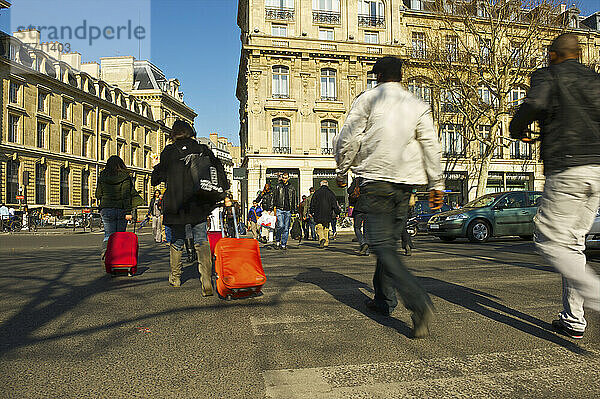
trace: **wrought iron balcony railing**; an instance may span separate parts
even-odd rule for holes
[[[324,101],[336,101],[337,99],[337,97],[335,96],[321,96],[321,100]]]
[[[272,94],[272,98],[275,99],[290,99],[289,94]]]
[[[313,13],[313,23],[320,23],[337,25],[341,23],[341,14],[338,12],[328,11],[315,10]]]
[[[425,49],[421,49],[413,48],[412,51],[412,58],[417,59],[426,59],[427,57],[427,52]]]
[[[273,153],[278,154],[291,154],[291,148],[289,147],[273,147]]]
[[[321,148],[321,154],[324,155],[333,155],[334,151],[334,149],[332,148]]]
[[[271,20],[284,20],[293,21],[295,14],[295,10],[290,8],[266,7],[266,19]]]
[[[381,28],[385,27],[385,17],[383,16],[365,15],[358,15],[358,22],[359,26],[364,27],[374,27]]]

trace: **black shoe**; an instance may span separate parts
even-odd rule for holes
[[[325,248],[325,244],[326,240],[325,239],[321,239],[323,240],[320,240],[319,247],[321,249]]]
[[[359,256],[367,256],[368,254],[368,244],[362,244],[359,251]]]
[[[584,332],[582,332],[576,331],[570,328],[565,326],[560,320],[553,320],[552,323],[552,327],[558,332],[571,338],[576,339],[582,339],[584,334]]]
[[[423,312],[420,313],[414,312],[411,317],[413,322],[412,338],[418,338],[416,339],[428,337],[430,333],[430,324],[433,317],[433,308],[430,306],[426,306]]]
[[[365,304],[368,310],[372,312],[386,317],[390,315],[389,311],[385,311],[380,308],[377,304],[375,300],[369,299],[365,301]]]

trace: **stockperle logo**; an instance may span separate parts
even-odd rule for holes
[[[113,25],[99,26],[89,23],[84,19],[81,24],[74,27],[69,25],[53,26],[30,25],[26,26],[22,25],[17,27],[17,31],[30,31],[35,30],[39,31],[42,36],[52,41],[59,41],[63,43],[65,47],[74,39],[83,40],[87,40],[91,47],[96,40],[144,40],[147,36],[147,30],[144,26],[135,24],[130,20],[121,25],[111,26]],[[70,51],[70,49],[65,48],[65,51]]]

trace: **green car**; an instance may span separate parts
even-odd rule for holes
[[[533,220],[543,193],[536,191],[511,191],[484,195],[466,204],[463,208],[437,214],[430,219],[427,225],[427,232],[445,241],[452,241],[460,237],[466,237],[472,242],[486,242],[490,237],[509,236],[519,236],[525,239],[530,239],[533,235]]]

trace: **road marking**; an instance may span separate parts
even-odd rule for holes
[[[511,396],[525,388],[530,395],[535,386],[531,382],[543,380],[548,386],[537,386],[543,390],[551,385],[564,384],[565,379],[559,378],[565,374],[578,375],[583,372],[596,373],[600,363],[598,351],[590,351],[587,356],[578,355],[560,347],[479,354],[456,357],[429,359],[420,359],[400,362],[334,366],[326,367],[298,369],[268,370],[263,372],[267,399],[310,399],[434,397],[504,397]],[[553,359],[551,367],[548,363],[548,359]]]

